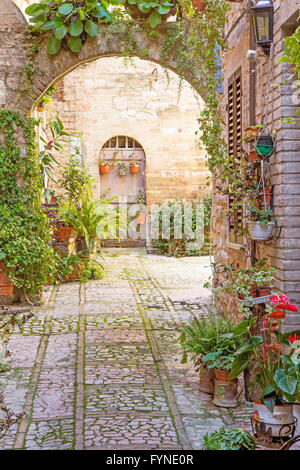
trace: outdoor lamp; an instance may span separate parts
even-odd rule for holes
[[[270,46],[273,41],[273,27],[274,11],[273,0],[259,0],[257,4],[251,8],[253,24],[256,42],[256,44],[260,45],[265,53],[269,55]]]

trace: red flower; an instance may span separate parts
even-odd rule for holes
[[[280,310],[277,310],[273,311],[273,312],[266,315],[267,318],[282,319],[284,319],[286,315],[285,314],[285,313]]]
[[[53,140],[50,140],[48,143],[48,148],[51,150],[53,146]]]
[[[276,304],[280,302],[281,303],[288,303],[290,300],[287,296],[283,295],[278,295],[276,296],[270,297],[270,300],[271,302]]]
[[[300,335],[293,334],[295,335],[290,335],[288,339],[290,343],[292,343],[299,340],[300,339]]]
[[[265,356],[261,355],[260,354],[259,359],[263,362],[265,362],[269,360],[269,358],[266,354]],[[267,352],[266,348],[265,350],[265,354]]]
[[[292,304],[277,304],[276,307],[278,309],[290,311],[294,312],[298,312],[298,309],[296,305]]]

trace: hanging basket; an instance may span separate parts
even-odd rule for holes
[[[256,141],[255,147],[257,153],[260,157],[265,158],[270,157],[273,153],[275,149],[275,142],[273,137],[271,136],[259,136]]]
[[[250,236],[252,240],[262,241],[266,241],[270,239],[272,237],[272,233],[275,226],[275,222],[270,222],[266,225],[262,224],[258,221],[248,221],[248,227]]]

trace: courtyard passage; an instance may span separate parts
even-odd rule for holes
[[[44,305],[33,309],[36,316],[11,336],[8,347],[12,354],[10,371],[0,374],[0,391],[4,393],[6,405],[16,412],[25,411],[26,416],[21,423],[12,427],[0,444],[2,449],[199,449],[202,435],[223,425],[249,427],[250,405],[228,410],[214,406],[209,396],[198,391],[198,376],[191,363],[181,365],[181,346],[177,342],[182,325],[193,315],[205,314],[211,306],[210,292],[202,286],[210,274],[209,257],[173,258],[147,254],[143,249],[104,249],[102,262],[105,266],[104,279],[81,284],[77,282],[47,288]]]

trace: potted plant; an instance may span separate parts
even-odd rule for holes
[[[248,228],[250,236],[252,240],[258,240],[265,241],[270,239],[272,235],[273,230],[275,226],[275,218],[273,213],[270,208],[266,209],[261,209],[254,205],[247,205],[247,209],[248,211],[247,215],[248,223]]]
[[[245,138],[246,142],[249,142],[255,140],[261,128],[261,126],[260,125],[257,125],[253,126],[248,126],[244,131]]]
[[[138,159],[134,158],[134,154],[131,154],[130,156],[131,160],[130,165],[130,170],[131,174],[138,174],[139,172],[140,165],[137,160]]]
[[[5,263],[5,259],[6,255],[4,252],[0,251],[0,296],[5,295],[13,295],[14,285],[15,284],[10,281],[10,279],[8,275],[7,268]]]
[[[299,362],[300,348],[300,330],[282,334],[282,322],[285,317],[285,310],[298,311],[297,307],[289,302],[288,296],[275,296],[270,298],[271,303],[266,306],[266,313],[264,317],[264,326],[261,330],[261,335],[254,335],[250,332],[254,322],[258,321],[258,317],[243,320],[235,327],[239,334],[243,331],[248,334],[248,340],[234,353],[235,357],[229,379],[237,378],[250,364],[253,358],[255,359],[255,380],[261,391],[261,399],[253,404],[252,426],[256,437],[265,440],[267,436],[274,442],[281,442],[291,437],[295,430],[295,420],[293,414],[293,404],[299,396],[300,372]]]
[[[128,174],[128,166],[123,162],[119,160],[117,163],[118,167],[118,171],[120,176],[124,176]]]
[[[100,159],[99,162],[100,174],[109,174],[112,164],[112,163],[107,161],[107,160]]]
[[[226,328],[227,324],[224,319],[220,319],[220,324],[215,314],[211,313],[206,317],[203,316],[199,318],[193,315],[193,319],[188,324],[183,327],[183,330],[179,338],[180,343],[183,349],[182,363],[186,363],[189,355],[194,363],[196,371],[199,373],[199,390],[204,393],[213,394],[214,392],[214,373],[213,369],[208,367],[206,363],[202,360],[204,356],[215,349],[218,341],[218,331],[227,331]]]
[[[203,436],[202,441],[202,445],[201,450],[255,450],[257,446],[256,442],[253,436],[247,431],[243,429],[237,428],[226,429],[224,425],[223,427],[218,430],[211,433],[207,433]]]
[[[145,3],[138,0],[126,0],[125,6],[129,13],[132,18],[139,21],[145,21],[153,28],[165,21],[171,16],[176,14],[177,8],[175,1],[168,2],[167,0],[156,0],[149,2],[149,6]]]

